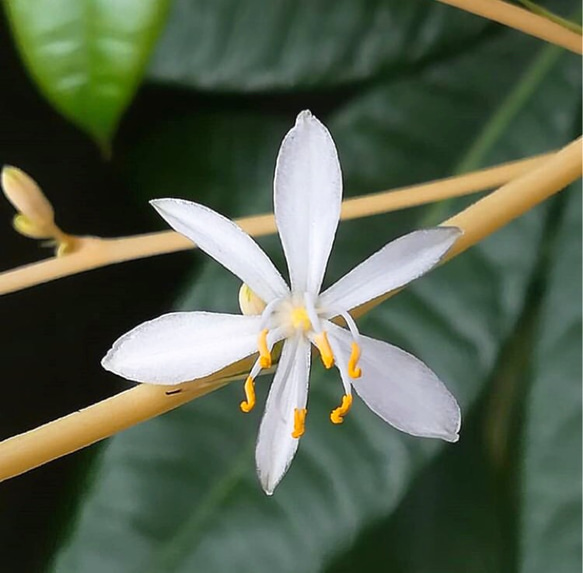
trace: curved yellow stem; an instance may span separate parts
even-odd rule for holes
[[[489,19],[564,48],[578,54],[583,54],[582,36],[560,24],[547,18],[515,5],[499,0],[437,0],[441,2],[459,8],[463,10]]]
[[[0,295],[16,291],[75,274],[113,264],[195,248],[193,243],[173,230],[124,238],[106,239],[90,237],[77,238],[75,253],[0,273]],[[342,219],[346,220],[383,213],[486,190],[502,184],[544,161],[549,153],[460,176],[345,200],[342,209]],[[251,235],[256,237],[274,233],[276,229],[273,215],[266,214],[237,220],[238,224]]]

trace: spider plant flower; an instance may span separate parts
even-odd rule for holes
[[[207,376],[252,354],[257,357],[244,384],[245,399],[239,407],[248,413],[256,404],[254,383],[261,370],[272,367],[272,351],[275,344],[284,341],[260,427],[256,450],[256,465],[264,492],[271,494],[289,467],[306,425],[308,387],[312,344],[317,350],[326,368],[337,367],[343,387],[338,406],[331,410],[330,421],[340,425],[352,407],[353,389],[376,414],[399,430],[414,435],[457,441],[460,424],[460,410],[453,396],[426,364],[399,348],[361,334],[349,311],[419,277],[438,263],[462,232],[456,228],[441,227],[415,231],[388,244],[321,293],[321,286],[339,220],[342,196],[342,176],[335,146],[327,128],[308,111],[303,111],[282,142],[277,161],[274,185],[274,215],[288,265],[291,287],[286,282],[262,249],[235,223],[204,206],[180,199],[158,199],[151,204],[170,225],[243,281],[240,299],[243,309],[250,308],[252,313],[239,315],[202,312],[174,312],[142,324],[117,340],[102,362],[105,368],[133,381],[171,385]],[[333,323],[333,319],[342,320],[346,328]]]

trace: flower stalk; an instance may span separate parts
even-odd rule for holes
[[[122,238],[106,239],[95,237],[76,237],[76,251],[65,256],[23,266],[0,274],[0,295],[6,294],[75,274],[117,263],[191,249],[194,244],[173,230]],[[544,154],[508,163],[455,177],[451,177],[431,182],[353,198],[343,201],[341,220],[347,220],[379,214],[488,190],[504,183],[544,162],[552,154]],[[275,233],[275,223],[272,215],[267,214],[238,219],[237,223],[250,235],[256,237]]]
[[[581,35],[559,23],[551,20],[546,17],[501,0],[438,0],[438,1],[502,24],[569,50],[577,54],[583,54],[583,44]]]

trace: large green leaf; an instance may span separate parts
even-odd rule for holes
[[[486,29],[488,22],[459,10],[424,0],[335,0],[281,0],[270,2],[259,0],[216,0],[211,3],[201,0],[175,0],[168,24],[149,69],[149,77],[154,80],[207,89],[232,91],[293,90],[336,86],[402,70],[414,63],[443,56],[453,49],[475,41],[477,34]]]
[[[57,110],[96,139],[102,147],[107,148],[123,112],[130,102],[139,84],[150,53],[165,20],[170,0],[30,0],[11,0],[4,3],[16,42],[26,66],[41,91]]]
[[[342,573],[388,571],[392,573],[497,573],[504,572],[502,554],[504,529],[501,525],[495,486],[491,465],[481,446],[481,428],[475,415],[469,422],[467,415],[463,439],[458,448],[448,450],[425,468],[420,476],[411,484],[411,489],[390,518],[365,530],[350,552],[339,552],[333,565],[325,570],[329,573]]]
[[[411,438],[391,429],[358,402],[344,425],[334,428],[327,417],[343,392],[338,379],[316,364],[312,377],[308,430],[292,468],[272,498],[263,496],[253,469],[253,448],[260,411],[246,417],[237,411],[242,389],[238,383],[114,438],[104,450],[77,521],[52,568],[59,573],[104,571],[168,571],[315,572],[345,549],[364,526],[391,513],[422,466],[443,446],[439,442]],[[401,184],[447,173],[462,161],[469,145],[495,111],[505,103],[506,94],[530,58],[525,52],[533,43],[510,34],[472,54],[456,58],[390,86],[374,88],[328,118],[351,190]],[[546,210],[543,206],[436,272],[379,308],[360,324],[364,331],[399,344],[423,358],[447,382],[466,412],[489,378],[504,342],[514,329],[537,258]],[[275,135],[285,132],[278,120],[264,118],[223,114],[215,120],[198,120],[198,137],[191,140],[190,156],[197,161],[179,161],[186,171],[183,178],[176,174],[176,162],[158,162],[151,170],[166,172],[186,195],[188,181],[198,182],[192,195],[209,195],[232,216],[241,212],[241,198],[259,209],[269,198]],[[514,134],[512,153],[538,152],[542,139],[549,148],[565,141],[564,115],[572,120],[578,101],[567,68],[558,65],[545,88],[531,92],[546,120],[526,134]],[[400,214],[345,224],[340,230],[328,278],[340,275],[410,220]],[[212,262],[198,272],[181,307],[236,310],[237,282]],[[496,87],[479,76],[494,67],[501,80]],[[221,147],[213,137],[229,132],[228,145]],[[403,160],[402,148],[409,151],[407,168],[397,168]],[[260,404],[268,385],[264,379],[260,385]],[[493,55],[505,53],[489,68]],[[427,111],[437,101],[435,114]],[[144,157],[156,155],[144,148]],[[234,167],[237,177],[227,174]]]
[[[525,398],[522,392],[532,335],[534,307],[531,294],[524,302],[523,317],[511,340],[506,343],[490,377],[497,384],[489,386],[487,399],[483,399],[464,435],[469,439],[455,452],[449,451],[436,462],[425,469],[396,512],[365,532],[351,550],[340,554],[329,573],[347,573],[354,570],[375,571],[385,568],[395,573],[493,573],[512,570],[517,550],[514,546],[517,534],[511,508],[513,492],[508,491],[508,474],[514,471],[514,465],[505,460],[494,463],[489,426],[493,417],[499,423],[508,413],[518,413]],[[473,167],[508,157],[509,153],[527,153],[545,149],[551,140],[558,141],[572,132],[577,120],[577,97],[574,88],[578,80],[578,62],[553,48],[546,48],[540,52],[503,105],[488,123],[464,159],[463,164]],[[493,246],[491,257],[501,260],[512,246],[502,232],[481,247]],[[537,268],[529,281],[536,283],[553,231],[548,228],[541,238]],[[562,233],[556,244],[557,249],[572,249],[580,244],[580,233],[572,228],[570,237]],[[566,446],[578,472],[571,475],[571,495],[578,490],[580,471],[577,454],[581,447]],[[561,561],[554,556],[539,570],[554,570]],[[496,432],[514,430],[519,426],[515,423],[498,428]],[[580,292],[580,282],[569,280],[570,289]],[[580,537],[578,529],[567,537],[572,542]],[[540,444],[526,444],[540,455]],[[580,343],[574,336],[571,349],[579,349]],[[556,212],[549,210],[546,221],[553,221]],[[502,442],[514,440],[514,436],[502,435]],[[564,108],[558,102],[571,100],[571,104]],[[504,396],[500,397],[500,383],[505,385]],[[580,413],[580,399],[573,406]],[[516,403],[501,407],[508,399]],[[565,300],[565,311],[573,304]],[[578,376],[570,376],[571,387]],[[532,118],[542,118],[533,125]],[[524,572],[536,570],[525,566]],[[533,551],[526,551],[525,555],[533,556]],[[563,539],[562,532],[554,538]],[[577,269],[572,276],[580,277]],[[493,405],[498,411],[492,415]],[[574,519],[579,518],[575,509]]]
[[[581,453],[582,449],[581,434],[582,419],[581,368],[582,319],[581,310],[581,186],[572,189],[551,255],[550,271],[538,336],[534,350],[534,375],[527,403],[523,461],[523,483],[521,491],[521,523],[520,572],[525,573],[540,573],[550,571],[561,573],[574,573],[581,570]]]

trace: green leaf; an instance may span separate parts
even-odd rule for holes
[[[466,573],[492,573],[509,570],[517,549],[512,546],[518,533],[511,530],[516,521],[507,517],[512,514],[506,483],[493,459],[487,431],[493,405],[500,407],[499,388],[489,383],[487,399],[483,398],[462,434],[463,442],[459,450],[446,452],[437,462],[425,468],[395,513],[364,532],[350,551],[338,555],[336,563],[329,569],[329,573],[346,573],[357,569],[364,572],[386,569],[394,573]],[[462,163],[473,169],[496,160],[501,161],[513,154],[523,155],[546,149],[551,142],[559,144],[570,135],[576,118],[577,100],[574,88],[578,62],[549,46],[542,50],[497,111],[491,118],[468,151]],[[498,361],[490,373],[492,381],[499,379],[507,386],[513,384],[522,391],[526,358],[519,355],[515,337],[524,348],[524,336],[532,340],[532,321],[521,320],[511,339],[501,345]],[[509,249],[518,248],[506,229],[478,247],[482,249],[492,246],[490,257],[501,262]],[[558,242],[559,248],[580,242],[580,230],[566,241],[563,233]],[[507,394],[519,403],[509,411],[519,411],[525,395],[504,389]],[[548,228],[539,243],[537,268],[544,257]],[[577,464],[577,474],[571,476],[571,491],[579,494],[580,468]],[[580,443],[567,445],[570,456],[579,460]],[[499,424],[498,433],[519,427]],[[572,376],[570,381],[579,392],[579,377]],[[555,569],[550,559],[539,571]],[[526,301],[523,316],[533,312]],[[579,529],[567,538],[579,540]],[[528,281],[533,283],[539,273],[536,269]],[[513,467],[502,467],[503,474],[513,471]],[[580,412],[580,399],[572,406]],[[573,340],[573,348],[579,349],[579,340]],[[570,207],[570,212],[579,213],[578,207]],[[565,299],[565,311],[572,304]],[[574,425],[578,439],[580,426]],[[504,434],[503,440],[515,439]],[[512,370],[504,376],[503,368]],[[531,449],[541,452],[537,444]],[[547,217],[553,217],[554,211],[550,210]],[[535,569],[524,567],[525,573]],[[564,539],[560,533],[554,539]],[[512,224],[519,225],[525,218]]]
[[[236,384],[113,438],[105,449],[71,535],[57,556],[52,570],[64,573],[80,571],[221,572],[315,572],[348,548],[352,540],[371,523],[391,515],[419,471],[444,445],[435,441],[415,439],[390,428],[358,402],[342,427],[331,426],[327,418],[343,392],[337,376],[316,365],[311,380],[308,428],[292,467],[273,497],[264,497],[254,472],[253,451],[260,407],[249,416],[238,412],[242,384]],[[462,162],[469,146],[500,106],[530,60],[531,41],[510,33],[475,51],[411,75],[394,84],[372,87],[326,120],[338,145],[350,193],[417,181],[446,174]],[[466,413],[489,379],[505,341],[514,330],[538,256],[546,210],[544,205],[384,304],[360,323],[363,332],[401,345],[426,361],[452,389]],[[171,137],[165,135],[157,142],[155,125],[134,166],[136,172],[146,157],[160,159],[144,173],[159,171],[158,184],[168,175],[184,195],[209,197],[232,217],[245,209],[261,209],[269,199],[276,139],[280,139],[288,126],[270,116],[223,113],[212,119],[193,118],[186,126],[199,125],[195,137],[184,135],[177,141],[190,143],[177,162],[162,152]],[[544,87],[531,94],[544,121],[537,120],[526,133],[513,133],[509,153],[524,154],[537,150],[542,140],[551,148],[566,140],[564,116],[570,128],[579,105],[570,66],[557,66]],[[418,211],[405,216],[401,213],[341,225],[327,278],[336,278],[424,212]],[[190,289],[181,297],[180,307],[235,311],[238,282],[212,262],[197,271]],[[258,382],[259,404],[263,402],[269,382]],[[487,70],[495,70],[501,81],[496,87],[488,78]],[[166,128],[179,138],[178,126]],[[272,240],[262,242],[271,250]]]
[[[43,94],[59,112],[93,137],[106,152],[121,116],[129,104],[140,82],[151,51],[165,20],[170,0],[120,0],[113,2],[109,0],[11,0],[4,3],[15,40],[28,71]]]
[[[157,48],[148,73],[150,79],[198,88],[227,91],[299,90],[336,86],[402,71],[413,64],[438,58],[475,40],[479,33],[487,28],[488,22],[459,10],[423,0],[359,0],[338,0],[332,3],[327,0],[265,2],[261,0],[215,0],[211,3],[200,0],[175,0],[168,25]]]
[[[546,572],[569,573],[581,570],[582,533],[581,522],[581,453],[582,449],[581,430],[582,423],[581,364],[582,325],[581,302],[581,257],[581,185],[576,185],[569,193],[551,257],[548,290],[544,298],[538,338],[534,351],[534,374],[526,408],[526,421],[522,466],[520,571],[524,573],[539,573]]]
[[[340,573],[389,571],[395,573],[499,573],[503,571],[501,554],[503,530],[501,526],[495,484],[492,469],[482,447],[481,428],[474,415],[470,422],[466,422],[463,439],[457,448],[448,450],[425,468],[391,517],[364,531],[355,546],[348,553],[339,553],[336,563],[326,569],[326,573]]]

